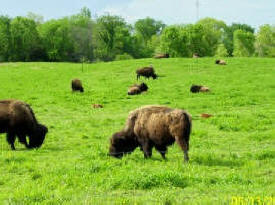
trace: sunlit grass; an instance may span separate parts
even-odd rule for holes
[[[23,145],[16,143],[17,151],[11,151],[5,140],[4,134],[0,136],[0,202],[14,204],[33,204],[37,203],[54,204],[66,203],[79,204],[100,204],[104,203],[115,204],[149,203],[172,204],[192,203],[217,204],[228,204],[233,196],[274,196],[275,185],[274,180],[275,131],[274,127],[275,111],[275,94],[274,89],[275,59],[247,58],[229,58],[227,67],[215,65],[213,57],[200,59],[146,59],[84,65],[83,73],[80,64],[60,63],[16,63],[0,64],[0,99],[18,99],[28,102],[34,110],[39,121],[48,126],[49,132],[42,148],[37,150],[26,150]],[[176,144],[168,149],[167,160],[163,161],[159,153],[154,150],[152,159],[145,160],[139,149],[119,160],[107,156],[110,135],[123,127],[129,111],[147,104],[159,104],[186,109],[193,117],[193,130],[190,141],[190,163],[183,164],[183,154]],[[156,80],[144,80],[149,86],[148,92],[138,96],[127,96],[128,87],[136,82],[135,69],[152,64],[160,77]],[[73,78],[81,78],[85,89],[85,93],[71,93],[70,82]],[[189,89],[192,84],[201,84],[211,87],[211,93],[190,94]],[[210,113],[214,117],[207,119],[199,118],[201,113]],[[94,109],[90,107],[95,103],[104,104],[104,109]]]

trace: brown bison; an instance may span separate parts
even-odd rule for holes
[[[38,123],[33,112],[33,111],[29,105],[21,101],[15,100],[2,100],[0,103],[0,133],[7,133],[7,141],[10,145],[12,150],[16,150],[15,149],[14,143],[17,136],[20,143],[24,144],[28,148],[38,148],[44,143],[45,136],[48,131],[47,127],[43,125]],[[26,136],[30,137],[29,138],[29,144],[27,141]]]
[[[158,59],[163,58],[169,58],[170,57],[168,53],[164,53],[166,54],[159,54],[154,56],[154,58]]]
[[[223,60],[216,60],[215,63],[219,65],[226,65],[226,62]]]
[[[200,57],[198,53],[194,53],[193,56],[193,58],[199,58]]]
[[[172,145],[176,141],[183,151],[185,161],[189,160],[188,154],[189,146],[189,139],[191,131],[191,127],[192,123],[191,117],[186,111],[179,109],[172,109],[167,107],[161,106],[146,106],[139,109],[132,111],[129,115],[127,119],[126,126],[121,131],[114,133],[110,140],[109,155],[119,158],[128,153],[133,152],[138,146],[143,152],[145,158],[151,157],[152,153],[152,149],[154,146],[156,150],[160,152],[161,156],[165,159],[165,155],[167,151],[167,146]]]
[[[157,75],[156,75],[153,67],[151,66],[147,67],[144,67],[137,70],[136,71],[137,77],[137,81],[140,77],[141,76],[145,76],[143,77],[148,78],[153,77],[151,78],[156,79],[157,77]]]
[[[99,104],[93,104],[92,107],[95,108],[103,108],[103,105]]]
[[[201,92],[209,92],[210,90],[208,87],[200,85],[192,85],[190,89],[190,92],[194,93]]]
[[[136,95],[148,90],[148,86],[144,83],[139,84],[141,85],[136,85],[136,84],[132,86],[128,89],[128,95]]]
[[[72,91],[77,91],[84,92],[84,88],[83,88],[81,80],[77,79],[73,79],[71,83]]]

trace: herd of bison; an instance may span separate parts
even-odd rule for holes
[[[138,147],[143,151],[145,158],[151,157],[153,148],[155,148],[161,155],[164,160],[167,150],[167,146],[171,145],[176,141],[184,153],[184,160],[188,161],[189,140],[192,126],[192,120],[190,114],[184,110],[180,109],[174,109],[167,107],[150,105],[136,109],[129,114],[124,128],[118,132],[114,133],[110,140],[109,155],[114,157],[121,158],[124,154],[128,154],[132,152]],[[48,129],[46,126],[38,122],[32,109],[28,104],[19,100],[0,100],[0,133],[7,133],[6,138],[12,150],[15,150],[14,143],[17,137],[20,143],[24,144],[29,149],[41,147],[45,139]],[[141,68],[136,71],[137,76],[137,80],[141,77],[157,79],[158,77],[153,67],[151,66]],[[134,84],[128,90],[128,95],[136,95],[148,91],[148,86],[144,83],[138,84],[140,85]],[[71,83],[72,91],[85,92],[82,83],[79,79],[73,79]],[[211,90],[207,87],[202,85],[192,85],[189,91],[193,93],[202,92],[208,92]],[[226,65],[225,60],[216,60],[215,63],[221,65]],[[156,57],[157,58],[168,58],[170,54],[163,54]],[[99,104],[94,104],[92,108],[102,108],[103,106]],[[204,114],[204,117],[209,117],[212,115]]]

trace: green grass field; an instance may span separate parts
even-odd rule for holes
[[[214,58],[188,59],[146,59],[93,64],[86,64],[82,73],[81,64],[61,63],[14,63],[0,64],[0,99],[20,99],[30,104],[40,122],[48,126],[49,132],[42,147],[37,150],[27,150],[16,141],[16,151],[11,151],[3,133],[0,137],[0,204],[153,204],[230,204],[232,196],[241,196],[246,199],[259,197],[261,201],[269,202],[267,197],[275,197],[275,128],[274,124],[275,114],[275,59],[253,58],[227,58],[228,66],[219,66],[214,64]],[[123,127],[129,111],[148,104],[157,104],[186,109],[193,117],[193,128],[190,141],[190,163],[183,163],[183,153],[176,144],[169,147],[166,161],[162,160],[160,154],[154,150],[152,159],[144,160],[142,152],[138,149],[130,155],[118,160],[107,156],[110,136]],[[136,82],[135,70],[140,67],[152,64],[160,77],[156,80],[144,80],[149,86],[149,92],[136,96],[127,96],[127,87]],[[84,94],[71,92],[70,83],[76,76],[83,81],[85,90]],[[188,91],[193,83],[209,86],[213,92],[194,94]],[[214,114],[213,118],[203,119],[198,116],[202,113]],[[104,104],[104,109],[94,109],[90,107],[94,103]]]

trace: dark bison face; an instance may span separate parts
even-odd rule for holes
[[[155,74],[153,74],[152,77],[153,79],[157,79],[158,76]]]
[[[84,92],[84,88],[82,87],[81,86],[79,90],[81,91],[79,92]]]
[[[125,132],[121,131],[114,134],[113,135],[110,140],[110,142],[109,155],[117,158],[121,158],[124,154],[128,154],[132,152],[138,146],[134,137],[130,136],[127,136]]]
[[[148,86],[144,83],[141,83],[139,87],[141,91],[147,91],[148,90]]]
[[[220,60],[216,60],[215,63],[218,64],[220,63]]]
[[[47,127],[41,124],[38,124],[36,129],[33,135],[31,136],[30,137],[29,147],[32,148],[37,148],[41,147],[41,146],[43,143],[46,135],[48,131]]]

